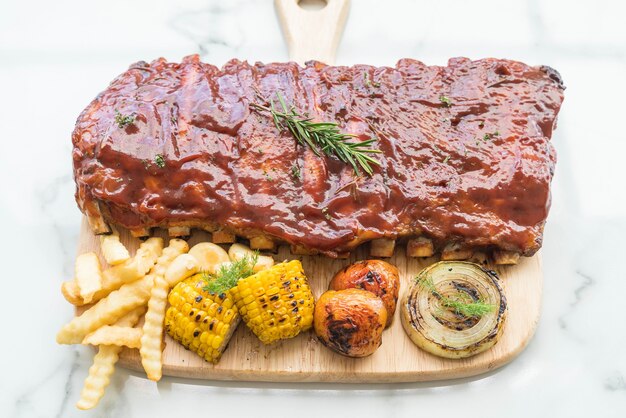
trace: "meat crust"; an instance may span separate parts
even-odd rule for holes
[[[120,75],[79,115],[72,139],[76,200],[98,234],[106,231],[108,223],[133,229],[183,226],[233,232],[248,238],[261,236],[332,256],[350,251],[363,242],[378,238],[406,238],[420,235],[432,239],[438,249],[452,241],[471,248],[493,248],[531,255],[541,247],[543,229],[550,205],[550,185],[556,158],[550,139],[563,98],[563,86],[557,72],[545,66],[533,67],[510,60],[453,58],[446,66],[427,66],[418,61],[403,58],[395,67],[329,66],[311,61],[303,68],[294,63],[254,64],[233,60],[220,69],[191,56],[176,64],[159,59],[151,63],[139,62]],[[342,132],[353,134],[355,142],[375,138],[374,147],[382,150],[372,176],[356,176],[352,168],[333,157],[318,155],[298,144],[290,133],[278,131],[270,116],[251,107],[251,103],[275,98],[278,91],[295,108],[316,120],[337,122]]]

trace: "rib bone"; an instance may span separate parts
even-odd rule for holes
[[[259,236],[251,237],[249,241],[250,241],[250,249],[263,250],[273,251],[276,249],[276,245],[274,241],[269,237],[264,235]]]
[[[146,237],[150,236],[150,229],[146,227],[137,227],[139,228],[134,228],[130,229],[130,232],[133,237],[138,238]]]
[[[497,265],[514,265],[518,263],[520,256],[518,252],[494,250],[493,255],[494,263]]]
[[[168,233],[170,237],[185,237],[189,236],[191,232],[189,227],[183,226],[173,226],[168,228]]]
[[[464,247],[457,243],[451,243],[446,245],[441,254],[441,260],[466,260],[472,257],[473,253],[473,250]]]
[[[423,237],[417,237],[417,238],[409,240],[407,244],[407,256],[412,257],[429,257],[433,256],[434,252],[434,248],[433,243],[429,238]]]
[[[236,241],[236,237],[234,233],[224,230],[218,230],[214,232],[213,231],[212,238],[213,243],[218,244],[226,244],[233,243]]]
[[[299,245],[290,245],[290,250],[293,255],[316,255],[319,253],[315,250],[311,250],[306,248],[306,247]]]
[[[380,238],[382,239],[376,239],[371,241],[370,246],[370,255],[376,257],[392,257],[394,252],[395,246],[395,239]]]

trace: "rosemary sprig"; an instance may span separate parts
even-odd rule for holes
[[[282,109],[277,109],[272,101],[268,107],[257,103],[251,103],[254,108],[269,112],[272,116],[275,126],[281,131],[287,129],[301,145],[308,145],[319,157],[320,151],[328,155],[334,155],[342,161],[352,166],[358,176],[360,172],[359,167],[371,176],[373,172],[371,164],[379,165],[379,161],[370,155],[382,152],[369,147],[376,139],[370,139],[360,142],[349,142],[355,135],[342,133],[335,122],[314,122],[312,118],[300,115],[293,106],[288,107],[281,94],[277,92],[277,97]]]
[[[460,292],[459,292],[457,296],[451,297],[445,296],[437,291],[431,277],[420,280],[420,284],[438,298],[442,306],[452,309],[456,313],[468,317],[481,317],[487,313],[491,312],[495,309],[494,305],[486,303],[482,301],[475,301],[468,296]]]
[[[239,280],[250,276],[254,273],[253,268],[257,263],[259,254],[256,251],[253,256],[249,257],[247,254],[241,259],[234,262],[229,265],[222,265],[219,270],[215,275],[208,273],[203,273],[203,278],[207,281],[207,285],[203,287],[203,290],[210,292],[212,294],[221,294],[229,290],[236,285]]]

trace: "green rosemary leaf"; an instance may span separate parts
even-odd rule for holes
[[[350,164],[358,176],[361,170],[371,176],[373,172],[372,165],[380,165],[379,161],[370,155],[382,152],[369,146],[377,140],[373,138],[360,142],[349,142],[355,135],[342,133],[336,123],[330,122],[314,122],[311,117],[300,115],[293,106],[288,107],[281,94],[277,93],[278,102],[282,111],[277,109],[273,102],[266,106],[255,103],[250,105],[256,109],[269,112],[278,130],[288,130],[300,144],[305,145],[312,149],[315,154],[319,156],[320,152],[335,156],[345,163]]]

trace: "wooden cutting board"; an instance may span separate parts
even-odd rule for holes
[[[311,331],[289,340],[265,347],[241,322],[219,364],[213,366],[166,336],[163,371],[164,375],[205,379],[254,381],[347,382],[406,382],[436,380],[465,377],[483,373],[506,364],[522,351],[532,337],[540,314],[542,279],[540,254],[530,258],[522,258],[520,264],[513,266],[487,266],[498,272],[508,303],[509,311],[502,338],[492,349],[469,359],[453,360],[435,357],[417,348],[405,334],[397,310],[392,326],[383,333],[383,345],[370,357],[357,359],[343,357],[322,346]],[[349,259],[335,260],[320,256],[293,256],[285,246],[273,257],[278,261],[297,258],[301,260],[316,298],[327,289],[328,282],[339,269],[355,261],[368,258],[366,245],[360,247]],[[409,282],[423,268],[437,261],[437,257],[419,259],[406,257],[403,248],[397,248],[393,257],[387,260],[399,268],[401,283],[400,295],[407,290]],[[93,251],[100,253],[99,239],[92,233],[85,218],[81,227],[78,253]],[[143,371],[137,350],[125,349],[121,355],[120,364],[131,369]],[[121,229],[121,241],[134,253],[140,241]],[[189,241],[190,246],[196,243],[210,240],[210,234],[202,231],[194,231]],[[163,230],[154,234],[166,238]]]
[[[286,382],[407,382],[437,380],[472,376],[498,368],[515,358],[525,347],[534,333],[540,314],[542,290],[541,258],[538,254],[531,258],[522,258],[517,266],[488,266],[498,272],[508,301],[509,311],[503,334],[499,342],[490,350],[471,358],[460,360],[443,359],[431,355],[417,348],[406,335],[396,312],[392,326],[383,333],[383,345],[370,357],[358,359],[345,358],[327,349],[319,343],[312,331],[270,346],[265,346],[241,323],[218,365],[211,365],[166,336],[163,371],[165,375],[203,379]],[[275,5],[290,51],[290,58],[301,63],[310,58],[332,63],[348,12],[348,0],[328,0],[326,7],[318,11],[302,10],[295,0],[276,0]],[[343,267],[356,261],[368,258],[367,246],[361,246],[349,259],[335,260],[320,256],[292,256],[285,246],[273,257],[278,261],[297,258],[301,260],[316,298],[325,291],[332,276]],[[423,259],[407,258],[403,249],[398,247],[393,257],[387,261],[399,267],[401,282],[401,297],[407,289],[409,282],[423,268],[437,261],[437,257]],[[78,252],[100,251],[99,240],[92,233],[85,219],[82,221]],[[139,371],[143,370],[137,350],[124,349],[120,359],[120,365]],[[140,241],[131,237],[127,231],[121,230],[121,241],[134,253]],[[190,245],[203,241],[210,241],[210,234],[202,231],[194,231],[189,241]],[[166,238],[164,232],[160,231],[155,234]]]

